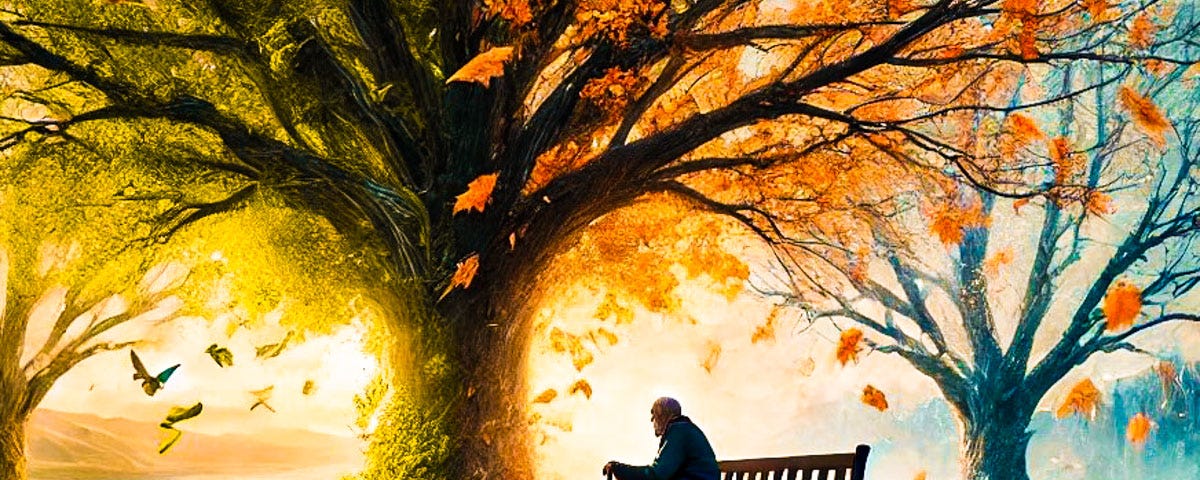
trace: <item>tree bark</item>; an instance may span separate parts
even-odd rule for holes
[[[964,420],[960,414],[964,427],[961,447],[963,476],[964,480],[1028,480],[1026,453],[1031,434],[1028,430],[1031,413],[1022,413],[1026,410],[1002,405],[997,408],[989,408],[980,415]]]
[[[6,416],[0,422],[0,462],[0,480],[23,480],[27,478],[25,452],[26,439],[25,432],[25,419],[18,416]]]

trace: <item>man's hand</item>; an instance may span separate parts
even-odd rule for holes
[[[613,474],[614,466],[619,463],[615,461],[608,461],[604,466],[602,470],[602,474],[607,476]]]

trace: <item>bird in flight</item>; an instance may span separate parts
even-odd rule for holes
[[[152,396],[159,390],[163,388],[164,384],[180,365],[179,363],[162,371],[156,375],[151,376],[139,358],[135,351],[131,350],[131,360],[135,371],[133,375],[133,380],[142,380],[142,387],[147,395]]]

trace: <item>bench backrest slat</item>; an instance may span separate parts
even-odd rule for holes
[[[866,460],[871,448],[866,445],[859,445],[853,453],[845,453],[801,456],[730,460],[717,462],[725,480],[864,480]]]

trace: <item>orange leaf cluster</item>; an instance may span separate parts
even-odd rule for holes
[[[607,114],[614,114],[623,110],[633,94],[633,90],[637,84],[637,77],[630,71],[623,70],[618,67],[611,67],[605,71],[605,75],[588,81],[580,92],[581,98],[589,101]]]
[[[540,394],[532,400],[532,403],[548,403],[557,397],[557,391],[553,389],[547,389]]]
[[[1084,203],[1086,212],[1093,215],[1100,216],[1111,214],[1115,212],[1115,208],[1112,202],[1112,198],[1107,194],[1097,190],[1089,190],[1086,195]]]
[[[453,289],[460,286],[464,289],[469,288],[472,281],[479,267],[479,256],[476,252],[457,264],[457,268],[451,279],[451,281],[439,299],[443,298]]]
[[[1124,280],[1118,280],[1109,288],[1103,302],[1102,310],[1107,322],[1106,329],[1110,331],[1118,330],[1130,327],[1139,313],[1142,305],[1140,289],[1135,285]]]
[[[1147,441],[1150,431],[1153,427],[1153,423],[1145,413],[1139,413],[1130,419],[1127,426],[1126,437],[1129,442],[1136,445],[1142,445]]]
[[[1076,384],[1070,391],[1060,407],[1056,412],[1056,417],[1061,419],[1076,413],[1080,414],[1090,420],[1094,418],[1100,397],[1100,393],[1093,383],[1090,379],[1084,379]]]
[[[1055,182],[1059,185],[1068,185],[1074,183],[1075,178],[1084,171],[1084,161],[1077,155],[1073,155],[1068,140],[1064,137],[1059,136],[1051,140],[1049,151],[1051,160],[1055,170]]]
[[[1160,148],[1164,148],[1166,143],[1165,133],[1172,128],[1170,123],[1156,105],[1148,98],[1139,94],[1132,87],[1124,86],[1120,90],[1118,95],[1120,103],[1128,110],[1135,124]]]
[[[447,84],[457,81],[478,83],[486,88],[489,84],[491,78],[504,75],[504,66],[512,57],[513,47],[494,47],[470,60],[446,80]]]
[[[484,5],[488,12],[498,16],[519,28],[527,24],[532,21],[533,17],[530,5],[528,0],[484,0]]]
[[[622,305],[617,302],[617,296],[610,291],[598,307],[595,314],[595,318],[604,321],[610,317],[615,317],[615,323],[618,325],[632,323],[634,315],[633,310]]]
[[[1151,19],[1148,12],[1144,11],[1132,21],[1128,37],[1129,43],[1132,48],[1141,50],[1146,49],[1153,45],[1157,31],[1157,27]]]
[[[862,349],[860,345],[863,339],[863,332],[856,328],[848,328],[842,332],[837,346],[836,353],[837,360],[843,365],[850,361],[857,361],[858,354]]]
[[[1100,21],[1105,17],[1105,13],[1109,8],[1108,0],[1083,0],[1082,4],[1084,8],[1089,14],[1093,22]]]
[[[1039,0],[1004,0],[1001,7],[1002,11],[1007,14],[1020,18],[1025,18],[1037,14]]]
[[[456,214],[463,211],[474,210],[479,212],[483,212],[486,205],[490,200],[492,191],[494,190],[498,174],[486,174],[478,177],[469,183],[468,188],[465,192],[457,196],[456,200],[452,213]]]
[[[889,406],[884,393],[871,385],[867,385],[864,389],[861,398],[862,403],[875,408],[882,412],[887,410]]]
[[[573,383],[569,389],[567,393],[572,395],[578,393],[582,393],[586,398],[590,399],[593,393],[592,388],[589,382],[584,379],[580,379]]]
[[[1044,134],[1033,119],[1025,115],[1019,113],[1015,113],[1008,116],[1005,120],[1005,130],[1013,152],[1018,149],[1026,146],[1046,138]]]
[[[976,228],[987,228],[990,224],[990,218],[983,213],[981,204],[976,203],[965,209],[949,204],[944,204],[934,209],[931,213],[932,221],[929,228],[946,246],[958,245],[963,241],[967,229]]]
[[[556,327],[550,330],[550,336],[551,346],[554,351],[560,353],[567,353],[571,356],[573,365],[577,371],[582,371],[580,370],[594,361],[594,357],[591,352],[586,349],[578,336],[563,331]]]
[[[662,0],[584,0],[575,15],[578,26],[574,36],[581,42],[599,35],[622,46],[628,45],[632,37],[647,35],[659,38],[664,38],[668,34],[666,10],[666,2]]]

